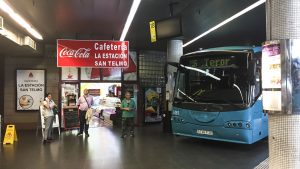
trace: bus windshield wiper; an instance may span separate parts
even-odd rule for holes
[[[183,92],[179,89],[177,89],[178,91],[179,92],[185,96],[187,98],[193,102],[197,102],[196,101],[185,93]],[[183,101],[183,100],[182,99],[182,101]]]
[[[215,76],[214,75],[210,73],[200,69],[187,66],[180,64],[180,66],[186,69],[191,70],[198,72],[199,72],[208,76],[216,80],[220,81],[221,79],[219,77]]]

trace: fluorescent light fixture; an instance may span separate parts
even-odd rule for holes
[[[22,46],[23,45],[28,46],[35,50],[36,50],[36,42],[28,36],[25,36],[23,42]]]
[[[27,30],[31,35],[38,39],[42,40],[43,38],[33,27],[32,28],[28,22],[27,22],[18,14],[3,0],[0,0],[0,9],[1,9],[6,13],[15,21],[21,26]]]
[[[225,20],[215,26],[211,28],[205,32],[201,34],[193,39],[184,44],[183,47],[185,47],[191,44],[201,38],[205,36],[215,30],[230,22],[235,19],[251,10],[257,7],[266,2],[266,0],[260,0],[246,8],[232,16]]]
[[[130,26],[132,22],[138,8],[141,1],[142,0],[134,0],[133,2],[128,16],[124,27],[120,38],[120,41],[124,41],[124,40],[126,36]]]

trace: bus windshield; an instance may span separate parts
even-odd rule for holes
[[[208,52],[190,56],[181,59],[180,66],[177,76],[177,80],[175,90],[175,100],[180,100],[186,102],[208,103],[223,104],[244,104],[246,100],[247,93],[249,86],[247,83],[247,76],[248,56],[252,54],[248,52]]]

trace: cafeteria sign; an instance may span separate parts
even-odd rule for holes
[[[129,67],[129,41],[111,41],[89,40],[57,40],[57,67],[87,67],[110,68],[125,68]]]
[[[17,110],[39,110],[40,102],[44,99],[45,89],[45,70],[17,70],[16,73],[16,77],[17,85],[16,83],[17,97],[16,103],[17,107]]]

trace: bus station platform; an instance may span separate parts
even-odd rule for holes
[[[120,138],[120,129],[116,128],[106,127],[90,128],[90,137],[86,138],[85,136],[77,137],[77,130],[63,132],[59,137],[57,133],[55,140],[49,144],[43,145],[41,135],[36,136],[35,131],[18,131],[18,142],[12,145],[0,145],[0,169],[46,169],[50,168],[63,169],[97,169],[101,168],[106,169],[165,169],[169,168],[176,169],[232,169],[236,168],[243,169],[252,169],[259,165],[259,163],[268,157],[268,140],[264,139],[251,145],[239,144],[199,139],[176,136],[162,132],[162,127],[159,123],[136,128],[136,134],[134,138],[130,137],[123,139]]]

